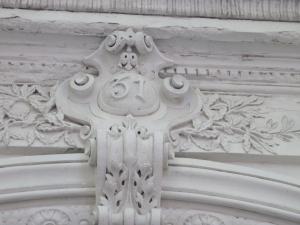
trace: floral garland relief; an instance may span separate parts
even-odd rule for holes
[[[18,143],[22,143],[20,145],[26,145],[30,146],[36,143],[44,145],[51,145],[56,143],[60,143],[75,148],[81,145],[79,135],[81,133],[88,132],[89,127],[74,123],[65,119],[64,114],[57,109],[55,102],[55,93],[57,85],[50,87],[32,84],[23,84],[21,85],[13,84],[9,86],[0,86],[0,145],[2,144],[8,146]]]
[[[261,107],[264,103],[264,99],[257,96],[223,96],[216,94],[212,95],[206,95],[202,96],[205,100],[201,112],[196,116],[191,119],[175,124],[170,127],[170,139],[174,147],[179,151],[187,151],[195,147],[199,150],[206,151],[214,151],[217,149],[227,152],[231,151],[234,144],[241,144],[243,151],[247,153],[257,152],[262,154],[267,153],[276,154],[275,147],[280,145],[280,142],[289,142],[296,137],[300,138],[300,129],[295,129],[295,122],[286,116],[282,116],[281,121],[275,121],[272,119],[267,119],[268,112],[264,112]]]

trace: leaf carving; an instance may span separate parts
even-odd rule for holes
[[[278,144],[277,141],[289,142],[295,137],[300,137],[300,130],[294,130],[295,121],[285,116],[282,117],[280,122],[270,119],[266,119],[266,113],[259,108],[264,103],[264,99],[257,96],[222,96],[214,94],[209,96],[204,104],[199,116],[191,121],[192,126],[180,128],[175,123],[176,131],[170,130],[170,134],[172,134],[173,139],[169,140],[181,151],[188,151],[195,147],[204,151],[212,151],[219,149],[229,153],[232,143],[241,143],[243,151],[246,153],[257,152],[262,154],[267,153],[276,154],[275,148]],[[256,122],[258,117],[266,121],[264,127],[258,126],[261,124]]]
[[[127,200],[127,199],[131,199],[133,205],[139,214],[143,214],[147,212],[156,205],[157,201],[156,199],[157,193],[154,181],[152,166],[149,164],[145,164],[141,165],[135,164],[128,169],[124,164],[120,164],[112,161],[109,168],[107,169],[105,183],[99,200],[102,205],[106,205],[111,207],[114,212],[119,212],[122,208]],[[127,198],[130,194],[131,198]]]
[[[102,196],[100,198],[100,202],[103,206],[104,205],[108,206],[112,208],[114,212],[119,212],[124,204],[126,199],[128,186],[127,188],[128,182],[128,170],[124,165],[116,163],[117,162],[112,161],[111,164],[110,169],[107,169],[106,173],[105,178],[106,179],[104,185],[102,192],[103,192]]]
[[[62,141],[66,144],[72,147],[76,147],[79,143],[74,140],[75,135],[80,133],[81,125],[66,121],[63,114],[56,109],[55,100],[55,92],[58,86],[46,87],[40,85],[24,84],[21,85],[13,84],[8,88],[0,88],[0,98],[2,101],[2,106],[0,106],[0,132],[2,135],[0,142],[8,146],[12,140],[20,140],[24,141],[24,145],[31,145],[36,141],[46,145],[50,145]],[[16,128],[22,129],[23,134],[17,134],[12,130]]]

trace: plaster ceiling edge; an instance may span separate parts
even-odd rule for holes
[[[300,69],[298,63],[299,57],[297,50],[300,46],[300,23],[284,22],[256,21],[242,21],[196,18],[181,18],[154,16],[143,16],[143,20],[138,19],[138,15],[82,13],[77,13],[57,11],[41,11],[14,9],[0,9],[0,30],[3,34],[1,41],[3,45],[17,43],[25,49],[29,56],[19,56],[15,49],[3,49],[10,52],[11,56],[4,56],[0,59],[2,79],[2,84],[9,84],[16,81],[23,82],[28,81],[40,83],[50,83],[58,79],[64,79],[79,71],[89,72],[79,59],[73,57],[77,53],[68,52],[72,46],[60,47],[61,54],[50,56],[36,55],[38,50],[32,50],[28,47],[41,45],[49,53],[53,47],[67,45],[60,40],[69,40],[78,44],[81,52],[85,48],[89,40],[94,44],[95,40],[100,40],[115,30],[124,30],[130,27],[137,31],[143,31],[154,38],[155,42],[170,56],[183,63],[178,64],[166,71],[161,71],[162,76],[173,76],[175,68],[178,74],[185,76],[203,90],[215,90],[231,92],[240,92],[272,94],[299,94],[299,83]],[[215,45],[219,47],[203,50],[199,46],[196,51],[192,48],[196,45]],[[181,53],[180,45],[186,45],[187,53]],[[233,46],[220,52],[223,46]],[[270,46],[262,51],[259,46]],[[60,58],[53,62],[53,58]],[[293,53],[287,54],[288,50]]]
[[[201,17],[212,17],[230,19],[228,18],[239,19],[279,20],[284,21],[299,21],[299,5],[297,1],[290,0],[280,1],[274,1],[262,0],[258,2],[243,0],[229,1],[225,2],[218,0],[212,2],[203,0],[185,1],[178,0],[168,1],[160,0],[144,2],[140,0],[129,1],[127,0],[121,2],[114,0],[96,0],[84,2],[79,2],[75,0],[67,0],[61,1],[49,0],[47,1],[33,0],[29,2],[25,0],[11,0],[9,1],[1,1],[0,6],[11,8],[21,8],[45,10],[61,10],[95,12],[104,12],[119,13],[160,15]]]
[[[226,20],[207,18],[182,18],[163,16],[149,16],[143,15],[143,20],[139,19],[141,15],[112,14],[106,13],[78,13],[62,11],[43,11],[16,9],[6,9],[0,8],[0,18],[1,30],[8,31],[16,31],[37,33],[83,35],[105,37],[115,30],[124,30],[130,27],[135,29],[142,30],[155,39],[167,39],[176,37],[191,38],[203,37],[213,40],[221,40],[231,42],[242,42],[246,40],[267,43],[274,43],[279,42],[283,44],[299,44],[300,28],[299,23],[293,22],[281,22],[246,20]]]

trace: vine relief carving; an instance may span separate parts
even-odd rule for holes
[[[190,119],[184,120],[179,123],[174,123],[170,128],[170,140],[174,147],[179,151],[187,151],[193,148],[199,149],[201,151],[214,151],[219,148],[225,152],[231,152],[234,144],[240,144],[245,153],[250,153],[254,152],[263,154],[267,153],[276,154],[275,147],[280,145],[281,142],[289,142],[295,137],[300,138],[300,129],[295,128],[295,121],[284,115],[280,121],[275,121],[268,116],[269,112],[263,110],[264,102],[263,98],[256,96],[236,96],[212,94],[202,96],[205,100],[199,114],[195,115]]]
[[[36,144],[39,145],[45,145],[62,144],[69,147],[83,147],[79,137],[89,132],[89,127],[69,121],[65,118],[63,113],[56,107],[55,100],[55,94],[57,85],[50,87],[33,84],[12,84],[12,85],[0,87],[0,98],[1,102],[0,111],[0,143],[7,146],[12,145],[32,146]]]

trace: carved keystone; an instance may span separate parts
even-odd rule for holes
[[[86,154],[90,157],[89,164],[95,168],[96,172],[95,182],[96,186],[96,215],[99,224],[138,224],[149,225],[160,224],[160,206],[162,173],[168,159],[168,149],[170,145],[165,137],[167,136],[170,122],[200,109],[202,104],[198,93],[191,89],[188,81],[182,76],[169,77],[162,80],[158,75],[158,71],[173,64],[171,60],[164,57],[156,47],[151,37],[141,32],[135,32],[130,29],[126,31],[117,31],[107,37],[96,52],[84,60],[85,64],[96,68],[99,72],[98,76],[80,73],[62,84],[58,91],[57,105],[62,109],[65,115],[76,120],[92,123],[95,131],[86,142]]]

